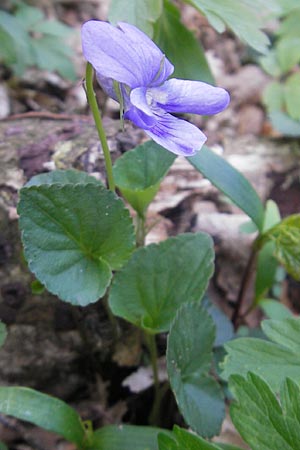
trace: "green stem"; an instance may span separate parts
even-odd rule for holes
[[[154,399],[151,412],[149,416],[149,425],[159,425],[159,418],[161,398],[160,383],[159,381],[157,359],[158,361],[157,349],[155,335],[150,333],[145,332],[145,337],[146,341],[149,351],[151,364],[153,372],[154,388]]]
[[[145,216],[143,215],[137,214],[136,219],[136,243],[137,247],[141,247],[144,246],[145,242],[146,231],[145,224]]]
[[[109,189],[114,192],[115,190],[115,184],[113,176],[112,167],[112,163],[109,148],[107,142],[106,136],[98,106],[95,94],[93,87],[93,69],[92,65],[88,61],[86,68],[86,79],[85,77],[87,98],[91,109],[98,134],[103,150],[106,168],[108,184]]]

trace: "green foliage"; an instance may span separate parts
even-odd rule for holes
[[[113,193],[94,183],[84,184],[60,184],[56,183],[22,188],[18,209],[20,216],[20,224],[25,251],[25,255],[30,268],[47,289],[57,295],[62,299],[77,305],[86,305],[97,300],[104,295],[112,276],[112,270],[120,268],[130,255],[134,247],[134,235],[132,221],[121,200],[116,197]]]
[[[159,434],[158,439],[159,446],[159,450],[222,450],[220,449],[229,450],[242,450],[235,446],[223,444],[214,444],[203,439],[199,436],[195,435],[184,429],[174,426],[172,435],[167,435],[164,433]]]
[[[154,24],[161,14],[163,7],[163,0],[126,0],[126,7],[124,7],[124,0],[111,0],[108,18],[111,23],[116,24],[121,21],[127,22],[138,27],[152,38],[153,36],[153,30]]]
[[[201,300],[213,271],[213,260],[214,256],[212,240],[209,236],[203,233],[192,234],[188,233],[166,240],[158,244],[152,244],[136,250],[120,272],[116,273],[110,290],[109,303],[114,314],[127,320],[136,325],[153,333],[168,331],[171,323],[174,318],[179,307],[185,302]]]
[[[300,348],[300,318],[290,317],[280,320],[266,320],[262,322],[262,328],[267,337],[274,342],[256,338],[239,338],[225,344],[225,348],[228,353],[222,365],[223,370],[222,377],[228,379],[230,375],[237,374],[244,376],[250,371],[262,376],[275,391],[278,392],[280,385],[286,376],[298,382],[300,378],[300,360],[299,356]]]
[[[62,401],[39,392],[32,389],[21,387],[0,387],[0,412],[4,414],[11,415],[19,419],[27,421],[39,426],[49,431],[55,432],[71,442],[75,443],[81,449],[85,439],[85,429],[83,423],[75,410]]]
[[[286,218],[272,228],[266,233],[261,236],[262,242],[272,242],[274,245],[274,256],[283,266],[288,273],[293,276],[296,280],[300,280],[300,214],[295,214]]]
[[[206,437],[211,437],[219,433],[225,411],[223,396],[220,386],[217,382],[209,373],[212,363],[212,350],[215,339],[215,326],[212,319],[204,308],[198,303],[185,303],[178,311],[170,330],[167,349],[167,365],[170,384],[181,412],[188,425],[199,434]]]
[[[252,450],[299,450],[300,434],[300,394],[299,387],[296,383],[289,379],[285,379],[281,385],[280,392],[280,403],[266,382],[254,373],[249,373],[246,379],[238,375],[233,375],[230,379],[230,388],[233,393],[236,400],[231,406],[230,411],[232,420],[235,426],[245,441],[250,445]]]
[[[262,309],[266,316],[271,319],[280,320],[287,318],[292,317],[292,314],[290,310],[284,305],[278,301],[273,299],[264,298],[258,302],[258,306]]]
[[[26,4],[22,2],[18,2],[13,14],[4,11],[0,11],[0,36],[1,40],[0,55],[0,60],[14,71],[17,76],[21,76],[27,67],[36,66],[41,69],[52,71],[56,71],[62,76],[71,80],[75,80],[76,76],[72,61],[73,51],[64,41],[68,38],[72,31],[69,27],[57,21],[46,19],[41,10],[35,7]]]
[[[95,431],[93,435],[91,444],[87,446],[86,450],[157,450],[157,437],[160,432],[164,431],[168,434],[172,433],[158,428],[142,426],[124,425],[120,426],[114,425],[109,425]]]
[[[144,216],[145,211],[149,204],[153,199],[159,189],[160,184],[176,157],[176,156],[162,147],[152,141],[149,141],[124,154],[117,160],[113,168],[113,175],[117,186],[124,197],[138,213],[140,216]]]
[[[291,136],[300,134],[300,111],[299,107],[300,97],[300,77],[299,73],[300,61],[300,33],[299,28],[300,12],[299,1],[297,5],[291,1],[282,6],[282,19],[279,27],[275,35],[275,43],[266,56],[262,57],[260,61],[263,68],[268,74],[275,78],[267,87],[263,96],[263,100],[268,110],[271,121],[275,129],[287,135]]]
[[[272,12],[273,13],[279,10],[277,1],[271,0],[266,3],[260,0],[254,0],[250,1],[246,0],[220,0],[217,2],[213,0],[184,0],[191,4],[206,16],[211,25],[220,33],[224,32],[226,25],[242,40],[259,52],[265,53],[269,44],[269,40],[266,34],[261,31],[263,24],[263,19]]]
[[[251,218],[256,225],[259,231],[261,231],[263,227],[264,217],[264,207],[256,192],[247,179],[238,171],[225,160],[209,149],[209,148],[205,146],[194,156],[187,158],[192,165],[207,178]]]
[[[213,84],[215,84],[214,79],[210,70],[202,47],[192,32],[185,27],[180,20],[180,12],[173,4],[165,0],[163,12],[155,25],[154,39],[158,46],[163,50],[174,66],[175,70],[172,76],[184,79],[195,80],[199,80]]]
[[[275,281],[275,277],[278,263],[274,257],[274,243],[269,241],[264,244],[258,255],[256,268],[255,289],[255,296],[254,301],[258,302],[262,297],[266,295],[273,285]],[[271,228],[280,222],[280,215],[278,207],[272,200],[268,200],[266,204],[262,231],[267,232]]]

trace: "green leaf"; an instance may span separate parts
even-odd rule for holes
[[[77,77],[75,71],[74,66],[71,60],[72,54],[71,48],[62,43],[60,37],[52,36],[48,36],[46,35],[40,38],[32,40],[32,46],[34,51],[35,63],[40,69],[51,71],[56,71],[65,78],[75,81]]]
[[[257,305],[261,308],[268,318],[276,320],[279,320],[291,317],[292,315],[291,311],[284,305],[277,300],[269,299],[263,299],[259,301]]]
[[[62,401],[58,399],[31,389],[22,387],[0,387],[0,413],[10,415],[22,420],[30,422],[49,431],[54,432],[62,436],[67,440],[74,443],[82,448],[85,437],[85,432],[83,424],[79,416],[75,410]]]
[[[299,137],[300,135],[300,121],[293,120],[293,119],[286,114],[280,111],[272,111],[274,112],[270,112],[269,117],[273,127],[278,131],[284,135],[286,136],[293,137]]]
[[[263,101],[267,108],[269,112],[282,110],[284,106],[284,86],[281,82],[277,81],[273,81],[267,85],[263,92]]]
[[[6,327],[4,323],[0,322],[0,347],[4,344],[7,334]]]
[[[300,318],[291,317],[280,320],[269,320],[261,322],[264,333],[275,342],[254,338],[239,338],[225,344],[227,355],[221,366],[223,368],[222,377],[227,380],[232,374],[238,374],[244,376],[250,371],[256,373],[265,379],[277,393],[281,383],[286,376],[298,382],[300,379]]]
[[[298,3],[298,8],[293,9],[291,13],[286,16],[282,21],[278,30],[277,29],[277,34],[281,36],[288,37],[300,37],[299,23],[300,21],[300,10],[299,5]]]
[[[300,352],[300,319],[293,317],[288,317],[284,320],[265,320],[262,324],[262,328],[266,335],[274,342],[295,352],[295,353]]]
[[[201,300],[213,271],[213,260],[214,256],[212,239],[204,233],[191,234],[187,233],[179,236],[170,238],[158,244],[152,244],[144,248],[140,248],[134,252],[130,259],[119,273],[115,274],[110,291],[109,304],[114,314],[127,320],[132,323],[153,333],[168,331],[171,323],[176,314],[178,308],[185,302]]]
[[[263,21],[262,19],[268,12],[264,2],[257,0],[253,0],[249,2],[245,0],[218,0],[218,3],[214,0],[189,0],[188,3],[192,4],[201,12],[205,15],[210,23],[217,31],[221,33],[225,30],[225,26],[228,26],[238,37],[256,50],[262,53],[265,53],[269,44],[269,38],[260,29],[263,25]],[[272,5],[276,8],[276,3],[268,1],[268,4]]]
[[[19,22],[27,31],[31,30],[32,26],[37,23],[43,20],[44,19],[44,15],[41,9],[31,6],[28,5],[24,3],[20,2],[17,7],[15,14],[15,16],[19,21]]]
[[[194,156],[187,158],[190,163],[219,189],[226,195],[253,220],[259,230],[262,230],[264,218],[264,208],[262,203],[253,187],[245,177],[225,160],[207,147],[205,146]]]
[[[274,256],[284,267],[287,272],[297,280],[300,280],[300,214],[295,214],[286,218],[272,228],[262,236],[262,241],[269,241],[274,243]]]
[[[117,160],[113,168],[113,173],[116,184],[124,197],[139,214],[143,216],[146,209],[149,204],[153,199],[159,189],[160,183],[166,174],[176,157],[171,153],[152,141],[149,141],[124,154]]]
[[[267,74],[272,76],[274,79],[274,77],[278,77],[280,76],[282,72],[278,61],[277,54],[274,48],[270,49],[265,55],[260,57],[259,60],[260,64]],[[275,83],[269,83],[268,87],[273,84],[279,84],[281,87],[280,83],[273,82]]]
[[[178,311],[175,319],[171,326],[167,348],[167,367],[170,383],[180,410],[187,424],[200,435],[207,437],[211,437],[219,433],[225,412],[225,408],[222,391],[218,383],[209,373],[212,363],[212,350],[215,339],[215,326],[212,319],[203,307],[197,303],[185,303]]]
[[[109,21],[117,25],[117,22],[124,21],[136,26],[147,34],[152,38],[153,36],[153,27],[154,23],[158,18],[162,12],[163,0],[126,0],[126,7],[124,7],[124,0],[111,0],[110,7],[108,17]]]
[[[157,437],[160,432],[165,430],[157,428],[144,426],[124,425],[116,426],[118,425],[109,425],[95,431],[93,436],[91,445],[87,446],[86,450],[157,450]],[[171,432],[165,432],[171,435]]]
[[[0,11],[0,25],[1,35],[6,34],[7,36],[4,42],[5,48],[4,53],[7,57],[8,52],[7,45],[9,42],[13,45],[9,52],[10,56],[7,61],[12,68],[18,76],[22,75],[24,71],[27,66],[32,64],[33,58],[33,53],[30,36],[15,17],[9,14],[4,11]],[[1,42],[1,48],[2,46],[2,40]]]
[[[172,435],[167,435],[164,433],[160,433],[158,437],[159,450],[220,450],[220,447],[215,444],[207,442],[201,437],[191,433],[188,431],[178,427],[179,426],[174,426]]]
[[[192,32],[187,29],[180,21],[180,12],[173,4],[165,0],[164,5],[163,13],[155,25],[154,39],[157,45],[163,50],[167,57],[173,63],[175,70],[172,76],[183,79],[196,80],[200,80],[211,84],[215,84],[215,82],[206,59],[203,48]]]
[[[62,23],[55,20],[46,20],[36,24],[32,27],[32,31],[52,36],[55,36],[61,38],[65,38],[69,36],[73,31],[72,28]]]
[[[278,263],[274,257],[274,242],[267,242],[260,251],[258,257],[257,261],[255,285],[255,301],[258,301],[262,296],[266,295],[269,289],[271,289],[275,282],[276,271],[278,266]],[[280,222],[280,213],[278,207],[274,201],[268,200],[266,204],[265,214],[263,228],[263,232],[267,231],[275,225]]]
[[[300,62],[300,37],[285,37],[281,38],[276,46],[276,50],[277,58],[279,62],[281,69],[283,73],[288,71],[294,68],[294,66]]]
[[[292,119],[300,121],[300,110],[299,106],[300,102],[300,73],[295,73],[288,77],[285,83],[284,90],[284,96],[286,107],[288,113]],[[299,60],[300,58],[300,37],[299,39]]]
[[[26,183],[25,187],[36,186],[47,184],[51,185],[57,183],[62,185],[69,184],[85,184],[90,183],[102,186],[104,185],[94,177],[89,175],[85,172],[80,171],[72,169],[68,170],[55,170],[50,172],[37,175],[33,177]]]
[[[299,387],[293,381],[286,379],[282,385],[280,394],[281,400],[281,405],[267,383],[254,373],[249,373],[246,379],[238,375],[233,375],[230,379],[230,388],[233,393],[236,400],[231,406],[230,411],[232,420],[235,426],[245,441],[250,445],[252,450],[298,450],[300,439],[300,394]]]
[[[132,222],[128,210],[124,208],[123,202],[111,192],[95,184],[61,184],[46,185],[26,187],[21,190],[21,197],[18,209],[26,258],[32,271],[48,290],[61,298],[74,304],[83,306],[96,301],[103,296],[110,282],[112,270],[120,268],[128,258],[134,247],[134,235]]]
[[[8,448],[4,443],[0,442],[0,450],[8,450]]]

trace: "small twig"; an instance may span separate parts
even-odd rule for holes
[[[247,291],[252,277],[254,267],[256,263],[257,255],[257,247],[254,242],[248,261],[242,280],[235,307],[232,317],[232,322],[236,330],[240,316],[240,313],[244,300]]]

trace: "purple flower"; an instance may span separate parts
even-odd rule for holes
[[[179,155],[190,156],[196,153],[202,146],[206,140],[206,136],[195,126],[188,122],[174,116],[169,113],[191,113],[207,115],[217,113],[226,108],[229,102],[229,94],[223,89],[201,82],[176,79],[168,79],[174,70],[173,66],[157,46],[142,32],[132,25],[125,23],[119,23],[117,27],[105,22],[92,20],[85,23],[82,28],[82,43],[84,56],[95,69],[98,81],[109,96],[120,102],[125,119],[129,119],[136,125],[144,129],[147,134],[156,142],[170,151]]]

